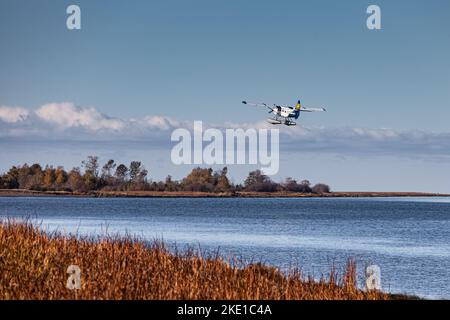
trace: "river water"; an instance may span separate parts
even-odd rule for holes
[[[303,273],[318,277],[328,274],[332,266],[342,269],[350,258],[356,260],[361,278],[365,266],[376,263],[381,269],[382,290],[390,292],[412,294],[430,298],[450,298],[450,198],[313,198],[291,199],[272,198],[266,199],[215,198],[110,198],[14,197],[0,197],[0,217],[28,218],[47,230],[83,235],[130,234],[146,240],[160,239],[180,249],[190,246],[211,252],[217,250],[224,256],[235,255],[247,261],[264,262],[285,269],[292,267],[301,267]]]

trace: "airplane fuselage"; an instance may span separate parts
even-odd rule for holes
[[[275,114],[278,116],[280,116],[286,118],[296,118],[298,117],[298,113],[294,108],[290,107],[285,107],[277,106],[272,109],[274,114]]]

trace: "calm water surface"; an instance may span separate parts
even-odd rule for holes
[[[31,218],[48,230],[58,230],[63,232],[94,235],[115,234],[133,234],[148,240],[162,239],[181,248],[191,245],[208,250],[219,249],[223,255],[235,254],[249,260],[263,261],[284,268],[300,265],[304,272],[318,277],[329,272],[332,265],[342,267],[350,257],[357,261],[360,275],[365,265],[373,262],[381,267],[383,291],[414,294],[425,297],[450,298],[450,198],[368,198],[350,199],[346,198],[330,199],[201,199],[61,198],[28,198],[0,197],[0,217]]]

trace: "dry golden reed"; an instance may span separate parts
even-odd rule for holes
[[[377,291],[365,292],[357,289],[355,264],[350,263],[342,276],[338,277],[334,271],[330,276],[319,281],[310,278],[304,279],[297,269],[285,274],[274,268],[258,264],[251,264],[244,266],[228,262],[219,256],[203,257],[191,250],[174,253],[165,248],[161,242],[155,242],[150,245],[130,237],[121,238],[113,237],[99,239],[83,238],[43,232],[28,222],[0,221],[0,299],[226,299],[269,299],[273,300],[284,299],[298,300],[309,299],[390,299],[389,295]],[[81,290],[70,290],[65,287],[69,275],[66,272],[69,265],[78,265],[81,270]]]

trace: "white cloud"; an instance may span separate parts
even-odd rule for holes
[[[101,129],[120,130],[124,128],[126,124],[122,120],[109,117],[98,112],[95,108],[89,107],[79,107],[67,102],[65,103],[52,103],[41,106],[35,113],[41,119],[56,125],[61,129],[74,128],[85,128],[89,130],[96,131]]]
[[[137,119],[119,119],[101,113],[93,107],[79,107],[70,102],[45,104],[34,111],[19,107],[0,107],[0,138],[27,138],[83,140],[88,141],[101,140],[130,141],[134,140],[157,144],[163,147],[170,147],[170,135],[173,130],[181,127],[193,130],[193,122],[179,120],[162,116],[148,116]],[[279,126],[280,132],[280,141],[283,152],[300,152],[327,153],[353,155],[386,155],[440,159],[450,160],[450,132],[437,133],[417,130],[397,130],[389,128],[373,128],[345,127],[335,128],[299,126],[295,127]],[[212,128],[224,129],[229,128],[256,128],[275,128],[263,121],[252,123],[227,123],[217,124],[203,122],[203,129]]]
[[[10,123],[14,123],[26,120],[27,119],[29,115],[29,111],[27,109],[20,107],[16,107],[0,106],[0,120],[4,122]]]
[[[146,126],[152,127],[156,128],[160,130],[167,130],[181,126],[181,123],[178,121],[168,117],[158,116],[148,116],[143,119],[143,124]]]

